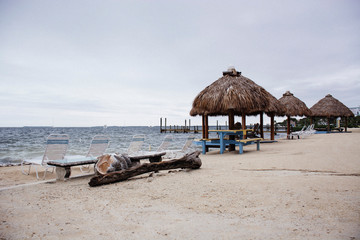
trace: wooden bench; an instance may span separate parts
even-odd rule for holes
[[[221,139],[219,138],[205,138],[201,139],[198,140],[202,141],[218,141]]]
[[[166,152],[164,151],[160,152],[140,152],[136,155],[130,155],[129,157],[132,162],[140,163],[140,160],[147,159],[152,163],[155,162],[161,162],[162,160],[162,156],[166,154]]]
[[[76,166],[84,165],[95,164],[98,160],[99,159],[95,158],[87,157],[89,158],[75,159],[70,159],[56,160],[48,161],[47,164],[56,167],[55,171],[56,171],[57,178],[55,179],[60,180],[64,180],[70,177],[71,173],[71,167]]]
[[[220,139],[218,138],[205,138],[197,140],[199,141],[202,147],[202,154],[206,154],[206,151],[207,153],[210,147],[213,148],[220,148]]]
[[[87,158],[77,159],[73,159],[53,160],[46,163],[49,165],[54,166],[56,167],[55,172],[56,170],[57,180],[64,180],[69,178],[71,174],[71,167],[76,166],[94,164],[96,164],[98,160],[97,158],[93,158],[89,157]],[[149,159],[150,162],[161,162],[162,158],[162,156],[166,154],[166,152],[149,152],[141,153],[141,152],[137,155],[129,156],[130,160],[133,162],[140,163],[140,160],[145,159]]]
[[[242,154],[243,152],[243,146],[253,144],[255,144],[256,142],[257,146],[257,151],[261,150],[260,149],[260,141],[264,139],[260,138],[251,138],[247,139],[235,140],[239,143],[235,145],[238,145],[239,147],[239,154]]]

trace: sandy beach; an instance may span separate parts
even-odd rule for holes
[[[255,145],[245,146],[242,156],[233,151],[220,155],[218,150],[200,156],[203,166],[197,170],[184,170],[164,171],[151,175],[145,174],[123,182],[93,188],[88,185],[90,176],[72,178],[67,182],[52,181],[56,174],[49,174],[46,182],[36,180],[35,174],[27,175],[21,174],[20,167],[0,167],[0,239],[348,239],[360,239],[360,129],[350,129],[351,133],[317,134],[302,139],[280,140],[276,143],[261,144],[261,151],[256,151]],[[79,169],[74,169],[73,176],[80,174]]]

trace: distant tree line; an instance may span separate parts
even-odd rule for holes
[[[291,130],[294,131],[299,131],[304,125],[307,126],[311,124],[310,118],[306,117],[303,118],[298,120],[299,119],[294,118],[290,118],[290,122],[295,124],[295,126],[291,126]],[[320,129],[325,129],[327,126],[327,118],[318,117],[314,117],[313,120],[314,125],[315,123],[315,128]],[[360,126],[360,116],[355,116],[357,117],[352,117],[348,118],[348,127],[351,128],[359,128]],[[338,118],[333,117],[331,118],[330,119],[330,125],[331,129],[337,128],[336,127],[336,119]],[[286,127],[287,125],[287,119],[286,119],[282,122],[277,122],[278,125]],[[342,128],[343,127],[345,126],[345,118],[341,118],[340,124]]]

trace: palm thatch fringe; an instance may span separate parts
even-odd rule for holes
[[[311,112],[312,112],[312,116],[317,117],[328,117],[326,118],[333,117],[353,117],[354,115],[352,111],[342,103],[338,100],[333,97],[329,94],[324,97],[324,98],[320,100],[314,105],[310,108]]]
[[[283,94],[283,95],[279,100],[284,106],[286,110],[285,113],[286,116],[311,116],[311,112],[309,108],[307,107],[305,103],[296,97],[289,91]]]
[[[225,75],[208,86],[197,95],[193,102],[192,108],[190,112],[190,116],[203,115],[213,116],[220,115],[228,115],[229,111],[233,111],[234,115],[256,115],[262,112],[266,112],[268,114],[283,115],[285,110],[281,103],[263,88],[248,78],[243,76],[234,69],[230,69],[222,74]]]

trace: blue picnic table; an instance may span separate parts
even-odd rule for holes
[[[219,138],[207,139],[202,139],[198,142],[202,145],[202,153],[205,154],[208,150],[209,147],[219,147],[220,149],[220,154],[224,153],[226,147],[232,144],[235,145],[239,146],[239,153],[241,154],[243,151],[243,146],[246,145],[250,144],[257,143],[257,150],[259,150],[259,146],[260,142],[262,139],[261,138],[251,139],[247,139],[245,140],[246,133],[250,131],[254,131],[251,129],[244,129],[240,130],[209,130],[209,132],[214,132],[218,134]],[[226,136],[238,136],[238,138],[233,138],[235,139],[230,138],[226,138]]]

